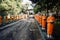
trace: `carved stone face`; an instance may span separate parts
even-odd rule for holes
[[[42,15],[45,16],[45,14]]]
[[[40,14],[40,12],[37,13]]]
[[[49,13],[49,16],[53,16],[53,14],[51,13]]]

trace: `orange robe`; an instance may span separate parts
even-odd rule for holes
[[[47,19],[47,34],[50,35],[51,35],[53,31],[54,23],[50,23],[55,21],[55,18],[53,16],[49,16]]]
[[[13,16],[13,20],[15,20],[15,16]]]
[[[36,15],[34,16],[37,21],[38,21],[38,16]]]
[[[6,16],[6,24],[8,21],[8,16]]]
[[[40,14],[39,19],[39,23],[42,24],[42,16]]]
[[[11,15],[10,17],[10,21],[12,21],[13,20]]]
[[[38,15],[38,23],[40,23],[40,15]]]
[[[2,16],[0,16],[0,23],[2,23]]]
[[[46,16],[42,16],[42,27],[45,28],[46,26]]]

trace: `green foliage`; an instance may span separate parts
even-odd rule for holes
[[[58,11],[60,7],[60,0],[41,0],[37,2],[36,1],[36,6],[40,5],[40,10],[40,12],[41,11],[48,10],[46,11],[51,10],[52,13],[53,11],[54,6],[56,10],[56,7]],[[35,6],[34,9],[35,11],[35,7],[37,12],[38,11],[39,11],[38,9],[39,7],[37,9]]]
[[[0,0],[0,15],[2,15],[1,13],[3,12],[3,15],[8,14],[7,13],[7,12],[11,14],[19,13],[20,11],[20,5],[21,7],[20,3],[21,5],[21,0]],[[4,12],[5,12],[5,13],[4,14]]]
[[[36,5],[34,8],[34,12],[36,13],[42,10],[39,9],[41,9],[40,6],[41,5]]]

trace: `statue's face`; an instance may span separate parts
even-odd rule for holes
[[[50,16],[52,16],[51,12],[49,15]]]
[[[44,16],[46,15],[44,14],[43,14]]]

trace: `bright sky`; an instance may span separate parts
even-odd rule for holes
[[[32,4],[32,2],[28,0],[23,0],[23,2],[24,4],[28,2],[30,4]]]
[[[29,4],[32,4],[32,2],[28,0],[23,0],[23,2],[21,3],[26,4],[28,3],[29,5],[28,9],[33,9],[33,7]]]

